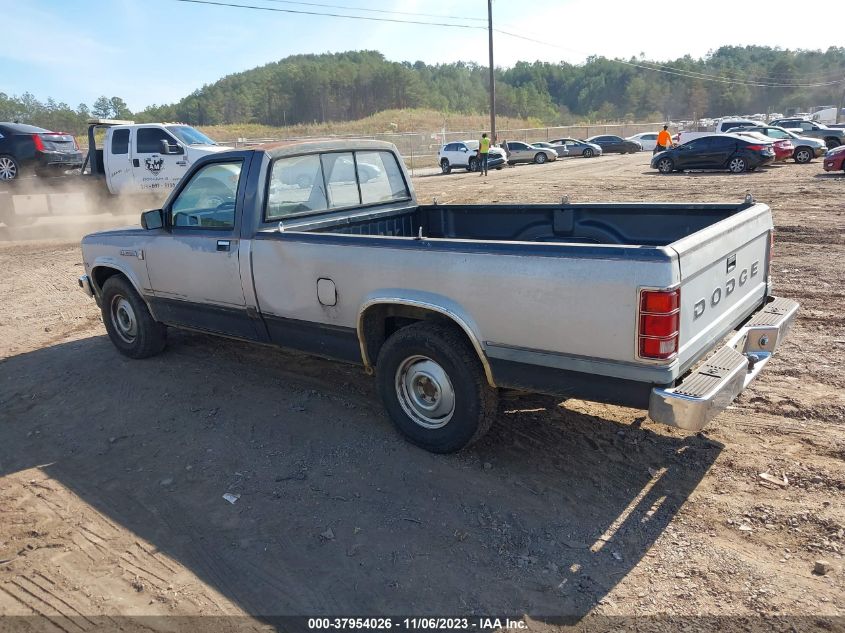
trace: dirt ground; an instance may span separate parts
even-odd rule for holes
[[[257,616],[215,620],[217,625],[262,630],[272,615],[508,614],[524,617],[533,629],[549,628],[560,615],[582,628],[598,616],[636,616],[643,631],[654,614],[697,631],[695,616],[737,616],[736,622],[753,623],[763,616],[789,616],[789,630],[845,627],[845,292],[845,177],[823,174],[820,163],[776,166],[753,174],[656,175],[643,154],[507,168],[484,177],[461,173],[416,177],[419,199],[459,203],[582,201],[738,201],[749,191],[773,208],[777,231],[773,277],[777,293],[801,301],[800,318],[776,358],[735,404],[697,437],[642,420],[640,411],[572,400],[561,403],[542,397],[506,398],[492,430],[480,443],[458,455],[435,456],[410,446],[394,432],[377,399],[372,381],[355,367],[196,334],[173,333],[165,354],[142,362],[125,359],[108,342],[97,308],[75,286],[82,267],[78,241],[32,241],[47,223],[0,234],[0,422],[0,614],[39,618],[0,618],[0,629],[77,631],[130,625],[121,616]],[[151,618],[132,622],[146,630],[175,630],[174,620]],[[181,627],[208,631],[211,620],[187,619]],[[85,229],[81,219],[65,230],[68,237]],[[119,225],[135,217],[96,216]],[[830,572],[813,573],[818,560],[828,561]],[[781,486],[760,478],[762,472],[787,481]],[[223,494],[241,495],[233,504]]]

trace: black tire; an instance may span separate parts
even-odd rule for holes
[[[804,146],[800,146],[794,150],[793,157],[796,163],[800,164],[804,164],[809,163],[813,159],[814,153],[812,149],[808,147]]]
[[[12,155],[4,154],[0,156],[0,181],[6,181],[6,182],[15,180],[21,175],[21,169],[17,160]]]
[[[444,158],[444,159],[441,160],[440,165],[441,171],[443,174],[447,174],[451,173],[451,166],[448,160]]]
[[[470,158],[467,167],[467,171],[469,172],[473,172],[477,171],[477,168],[479,164],[477,159],[475,158]]]
[[[824,139],[826,145],[828,149],[833,149],[840,146],[842,142],[837,138],[833,137],[829,137]]]
[[[658,161],[657,166],[658,171],[662,174],[668,174],[672,173],[675,169],[674,161],[668,157],[663,157]]]
[[[745,172],[748,168],[747,160],[739,156],[735,156],[729,160],[728,167],[729,171],[736,174]]]
[[[539,152],[535,155],[534,160],[535,164],[544,164],[548,159],[548,158],[545,153]]]
[[[379,393],[389,416],[398,430],[412,443],[434,453],[449,453],[459,451],[479,439],[488,431],[497,410],[497,391],[489,386],[481,362],[461,331],[454,326],[429,322],[419,322],[395,332],[384,344],[379,353],[376,368],[376,377]],[[426,402],[433,406],[430,417],[420,412]]]
[[[594,152],[592,148],[585,148],[582,153],[583,158],[592,158],[594,154]]]
[[[123,354],[131,358],[140,359],[156,355],[163,351],[166,345],[166,326],[154,320],[145,303],[128,280],[121,275],[114,275],[107,280],[103,286],[101,302],[102,317],[109,337],[117,349]]]

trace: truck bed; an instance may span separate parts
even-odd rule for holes
[[[676,204],[630,203],[624,204],[510,205],[424,205],[381,214],[370,214],[298,227],[294,230],[377,236],[417,237],[432,238],[487,241],[548,242],[638,246],[665,246],[725,219],[747,208],[748,204]]]

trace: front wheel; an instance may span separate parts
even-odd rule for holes
[[[582,155],[584,158],[589,158],[593,157],[594,153],[593,149],[589,148],[587,148],[583,150]]]
[[[479,163],[477,159],[475,158],[470,158],[468,163],[467,170],[469,172],[473,172],[478,171]]]
[[[102,317],[110,340],[121,353],[129,357],[137,359],[146,358],[159,354],[166,347],[166,326],[154,320],[143,300],[128,280],[121,275],[114,275],[107,280],[103,286],[101,302]]]
[[[813,152],[808,148],[804,147],[800,147],[795,150],[793,157],[796,163],[803,164],[809,163],[813,157]]]
[[[542,164],[546,162],[547,160],[547,156],[543,153],[537,153],[534,158],[534,162],[537,164]]]
[[[379,353],[376,368],[378,390],[387,412],[397,429],[411,442],[433,453],[449,453],[461,450],[484,435],[492,423],[497,407],[497,392],[488,385],[482,365],[474,350],[460,331],[453,326],[428,322],[419,322],[398,330],[386,341]]]
[[[841,143],[840,140],[834,137],[830,137],[825,139],[825,143],[828,149],[833,149],[840,146]]]
[[[735,157],[730,160],[728,167],[732,173],[742,173],[746,171],[747,167],[747,163],[745,159],[741,157]]]
[[[449,174],[451,171],[451,166],[448,160],[446,159],[442,159],[440,163],[441,171],[444,174]]]
[[[673,172],[675,168],[674,163],[671,158],[663,158],[658,161],[657,166],[658,171],[663,174],[669,174]]]

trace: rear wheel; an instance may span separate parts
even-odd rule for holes
[[[744,173],[747,169],[747,163],[745,159],[741,157],[735,157],[730,160],[728,166],[729,170],[733,173]]]
[[[143,300],[128,280],[120,275],[114,275],[104,282],[101,301],[102,316],[110,340],[121,353],[131,358],[140,359],[158,355],[166,346],[166,326],[154,320]]]
[[[804,147],[798,147],[794,152],[793,157],[796,163],[803,164],[808,163],[812,160],[813,156],[813,152],[810,148]]]
[[[537,164],[542,164],[546,162],[548,158],[545,153],[537,153],[534,158],[534,162]]]
[[[444,158],[445,159],[442,159],[440,163],[441,171],[443,174],[449,174],[451,171],[451,165],[450,165],[448,160]]]
[[[15,180],[20,174],[20,167],[14,157],[7,155],[0,155],[0,180],[7,181]]]
[[[840,146],[841,143],[840,140],[834,137],[829,137],[825,139],[825,143],[828,149],[832,149]]]
[[[376,368],[376,375],[379,392],[385,407],[396,428],[412,443],[435,453],[448,453],[460,450],[480,438],[491,426],[497,407],[497,392],[488,385],[481,362],[461,331],[454,326],[429,322],[419,322],[399,330],[386,341],[379,353]]]
[[[657,164],[657,168],[660,173],[665,174],[669,174],[673,172],[675,168],[673,160],[670,158],[666,157],[659,160]]]
[[[594,153],[593,149],[591,148],[585,148],[582,153],[583,158],[589,158],[593,157]]]

